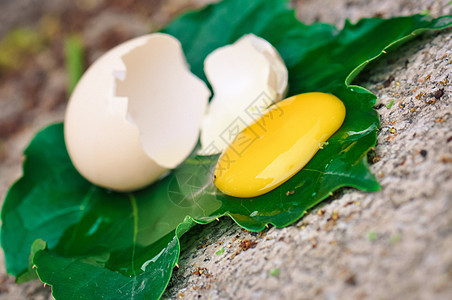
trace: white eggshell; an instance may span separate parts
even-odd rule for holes
[[[288,71],[278,52],[269,42],[252,34],[247,34],[233,44],[217,49],[208,55],[204,63],[204,69],[207,77],[213,89],[214,94],[203,122],[201,137],[201,143],[202,147],[198,154],[205,155],[210,155],[222,152],[232,141],[239,132],[256,121],[267,109],[272,104],[283,99],[287,91]]]
[[[187,158],[197,143],[200,126],[211,93],[204,83],[190,72],[180,44],[175,38],[165,34],[156,33],[133,39],[118,46],[106,53],[89,68],[80,81],[70,98],[65,119],[65,139],[68,152],[75,167],[88,180],[100,186],[119,191],[129,191],[141,188],[151,183],[160,177],[169,169],[174,168]]]

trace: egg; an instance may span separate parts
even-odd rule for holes
[[[263,114],[267,107],[283,98],[287,90],[288,76],[287,68],[275,48],[267,41],[252,34],[247,34],[234,43],[217,49],[207,56],[204,63],[204,69],[206,76],[212,87],[214,94],[212,98],[202,125],[201,142],[202,147],[198,154],[205,155],[220,154],[232,141],[239,132],[254,122]]]
[[[219,190],[228,195],[245,198],[258,196],[268,192],[284,183],[304,167],[324,144],[341,126],[345,118],[346,110],[340,99],[330,94],[313,92],[297,95],[284,100],[272,106],[262,117],[239,133],[234,140],[221,155],[215,168],[214,183]]]
[[[170,35],[155,33],[127,41],[109,51],[95,62],[83,76],[70,97],[65,118],[65,140],[68,152],[75,167],[86,179],[99,186],[118,191],[130,191],[139,189],[151,183],[186,159],[193,150],[199,138],[200,128],[211,93],[205,83],[190,72],[179,41]]]

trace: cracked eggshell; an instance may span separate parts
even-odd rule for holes
[[[287,91],[288,81],[288,71],[282,59],[276,49],[267,41],[252,34],[247,34],[233,44],[219,48],[208,55],[204,63],[204,69],[207,77],[212,86],[214,94],[203,122],[201,137],[202,148],[198,154],[205,155],[210,155],[222,152],[232,141],[238,133],[256,121],[267,109],[272,104],[283,99]]]
[[[119,191],[129,191],[141,188],[151,183],[186,159],[193,150],[197,142],[201,123],[210,96],[210,92],[204,82],[190,72],[179,41],[173,37],[165,34],[156,33],[132,39],[112,49],[95,62],[87,71],[78,84],[70,98],[65,118],[65,141],[72,162],[81,175],[96,185]]]

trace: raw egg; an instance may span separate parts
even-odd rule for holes
[[[268,41],[251,34],[245,35],[233,44],[218,48],[208,55],[204,63],[205,72],[215,94],[209,105],[210,92],[205,83],[190,72],[180,42],[168,34],[155,33],[133,39],[117,46],[98,59],[85,73],[71,95],[65,117],[65,140],[69,155],[75,167],[81,175],[94,184],[117,191],[133,191],[144,187],[159,179],[183,162],[194,149],[201,133],[201,155],[221,153],[239,132],[251,124],[264,113],[267,107],[283,98],[287,89],[288,73],[283,61],[277,51]]]
[[[270,107],[268,111],[254,123],[239,133],[234,140],[221,155],[215,169],[214,183],[220,191],[228,195],[245,198],[259,196],[272,190],[284,183],[304,167],[329,138],[340,128],[345,118],[346,111],[343,103],[335,95],[315,92],[302,94],[288,98]]]

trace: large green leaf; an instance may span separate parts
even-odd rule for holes
[[[58,299],[131,299],[152,299],[160,297],[166,286],[179,256],[179,237],[196,223],[206,223],[225,215],[231,216],[241,226],[255,231],[260,230],[268,223],[283,227],[299,219],[307,210],[327,197],[332,192],[343,186],[349,186],[368,191],[376,191],[380,187],[366,165],[366,154],[376,141],[376,130],[379,126],[378,114],[372,109],[376,97],[361,87],[350,86],[350,82],[367,63],[412,37],[427,29],[440,29],[452,23],[450,16],[432,20],[425,16],[418,15],[387,20],[377,19],[365,19],[354,25],[347,23],[341,32],[326,24],[305,25],[297,21],[293,11],[288,9],[285,0],[227,0],[181,17],[164,30],[180,39],[193,71],[203,79],[202,63],[206,55],[216,48],[233,42],[243,34],[252,32],[267,39],[279,50],[289,69],[290,87],[289,95],[310,91],[331,92],[343,100],[347,110],[346,120],[340,130],[330,138],[326,147],[318,152],[305,168],[280,187],[267,194],[251,199],[239,199],[222,195],[212,184],[212,171],[218,156],[202,157],[193,155],[165,178],[142,191],[126,194],[113,192],[93,186],[76,172],[65,149],[62,124],[53,125],[40,132],[25,151],[24,175],[8,192],[2,211],[1,243],[5,252],[7,271],[22,280],[29,279],[36,271],[40,279],[53,287],[53,294]]]

